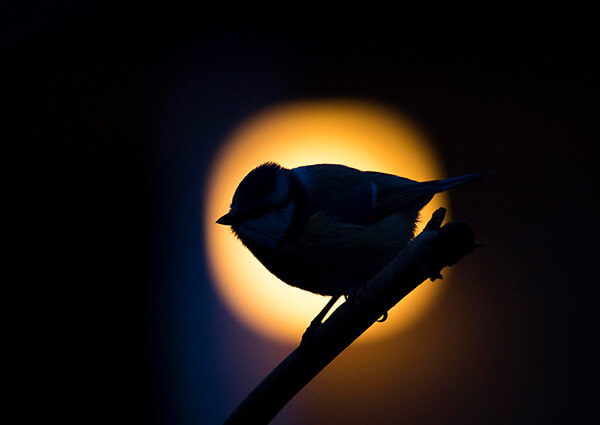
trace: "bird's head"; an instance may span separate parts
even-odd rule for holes
[[[233,231],[248,248],[272,249],[284,237],[292,222],[295,205],[291,189],[291,171],[273,162],[268,162],[252,170],[241,182],[235,191],[229,212],[218,219],[217,224],[230,225]]]

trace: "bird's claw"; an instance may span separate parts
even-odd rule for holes
[[[443,277],[440,272],[440,270],[436,270],[429,266],[425,264],[421,263],[419,263],[419,270],[427,277],[433,282],[437,279],[443,279]]]
[[[355,303],[359,302],[361,294],[363,289],[363,285],[356,285],[348,289],[348,291],[344,296],[345,300],[351,302],[351,303]]]
[[[381,323],[386,321],[388,317],[388,313],[387,311],[382,315],[383,316],[376,321]]]
[[[440,272],[437,272],[430,276],[430,280],[433,282],[438,279],[443,279],[443,277]]]

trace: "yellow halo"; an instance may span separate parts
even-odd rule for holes
[[[205,190],[205,209],[204,222],[207,259],[210,271],[220,297],[233,314],[250,328],[261,334],[282,342],[296,344],[312,319],[326,303],[327,298],[286,285],[266,270],[226,227],[215,224],[215,220],[228,211],[235,188],[249,171],[264,162],[273,161],[289,168],[316,163],[339,163],[360,169],[390,173],[421,181],[443,178],[441,165],[433,148],[414,124],[392,110],[371,103],[343,101],[307,101],[280,105],[266,110],[252,117],[237,128],[230,136],[214,159]],[[393,334],[407,327],[428,310],[443,286],[425,282],[390,311],[389,320],[368,330],[358,341],[373,341]],[[420,212],[425,221],[441,205],[448,207],[448,197],[443,193],[438,195]],[[420,223],[417,232],[421,231],[424,223]]]

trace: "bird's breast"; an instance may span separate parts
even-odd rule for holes
[[[349,224],[340,221],[330,214],[319,212],[310,217],[301,229],[279,243],[274,249],[263,252],[253,252],[262,263],[274,274],[288,284],[322,295],[333,295],[345,293],[349,288],[366,282],[393,259],[408,243],[413,235],[416,216],[408,216],[407,212],[392,214],[377,222],[366,225]]]

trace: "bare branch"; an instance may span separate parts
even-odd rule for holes
[[[364,286],[357,296],[357,300],[345,302],[314,332],[309,347],[298,347],[285,359],[252,391],[227,420],[226,424],[268,423],[283,407],[286,403],[338,355],[383,315],[427,278],[434,280],[441,277],[440,272],[444,267],[455,263],[479,245],[474,241],[472,227],[466,222],[451,222],[440,228],[445,215],[445,208],[440,208],[433,214],[424,231],[413,240],[411,244]]]

